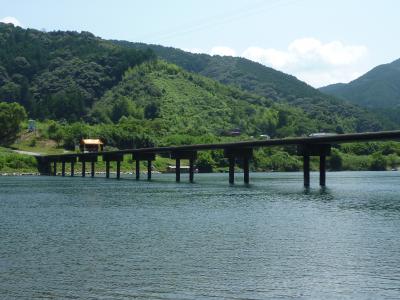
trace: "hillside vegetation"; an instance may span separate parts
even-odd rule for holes
[[[0,101],[18,102],[26,108],[30,117],[44,119],[65,119],[71,121],[85,118],[89,109],[109,88],[119,82],[126,69],[147,60],[154,58],[154,54],[150,51],[140,51],[117,46],[101,39],[88,32],[64,32],[60,31],[47,33],[31,29],[24,29],[8,24],[0,23]]]
[[[347,84],[335,84],[320,88],[322,92],[340,97],[348,100],[359,105],[371,108],[400,108],[400,59],[399,59],[391,63],[378,66],[368,72],[360,77]]]
[[[286,103],[293,107],[299,108],[310,118],[318,122],[321,131],[332,131],[340,133],[350,131],[376,131],[385,128],[392,128],[396,126],[390,122],[378,121],[375,114],[343,100],[324,94],[292,76],[246,59],[237,57],[219,56],[212,56],[204,54],[194,54],[175,48],[122,41],[114,41],[115,44],[141,50],[150,48],[160,57],[187,70],[216,80],[224,84],[232,85],[246,91],[260,95],[277,102]],[[331,124],[338,124],[333,129]]]
[[[400,125],[400,59],[399,59],[391,63],[378,66],[368,72],[355,80],[347,84],[336,84],[327,86],[320,89],[324,93],[336,96],[372,110],[378,115],[378,119],[383,123],[389,121],[395,124],[397,129]]]

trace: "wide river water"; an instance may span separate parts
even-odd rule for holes
[[[236,186],[228,186],[228,174],[195,174],[196,184],[185,183],[187,174],[182,174],[182,184],[174,183],[174,175],[155,175],[153,182],[137,181],[130,177],[122,179],[51,177],[0,177],[0,299],[22,298],[71,299],[264,299],[268,298],[321,299],[400,299],[400,172],[339,172],[327,174],[327,188],[319,189],[317,174],[312,173],[310,190],[302,188],[302,173],[277,173],[251,174],[251,185],[245,187],[239,173]]]

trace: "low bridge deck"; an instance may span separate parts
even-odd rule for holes
[[[78,153],[57,155],[37,156],[40,174],[57,175],[57,162],[62,163],[62,175],[65,176],[65,163],[71,163],[71,176],[74,176],[74,163],[77,161],[82,162],[82,176],[84,177],[86,172],[85,163],[90,161],[91,165],[91,176],[94,177],[94,168],[99,156],[101,156],[106,165],[106,177],[109,178],[110,174],[110,161],[116,161],[117,165],[117,178],[120,179],[120,163],[123,159],[124,155],[131,155],[136,162],[136,179],[140,178],[139,167],[139,162],[144,160],[148,162],[148,179],[151,179],[151,166],[156,154],[169,154],[171,158],[176,159],[176,181],[180,181],[180,159],[189,159],[189,180],[193,183],[194,163],[197,157],[197,151],[214,150],[224,150],[224,153],[229,162],[229,183],[234,184],[234,169],[236,161],[240,161],[242,165],[244,176],[244,182],[249,184],[249,161],[252,156],[252,152],[254,148],[278,146],[291,145],[297,146],[297,154],[303,157],[304,184],[307,188],[310,184],[310,156],[320,156],[320,185],[325,187],[326,175],[326,156],[330,155],[331,145],[336,144],[354,142],[380,141],[391,140],[400,140],[400,130],[395,131],[389,131],[365,133],[341,134],[277,139],[256,140],[227,143],[202,144],[164,147],[158,147],[86,153]]]

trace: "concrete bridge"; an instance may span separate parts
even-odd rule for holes
[[[237,161],[242,163],[245,184],[249,184],[249,162],[253,155],[253,148],[293,145],[297,147],[297,154],[303,158],[304,187],[310,187],[310,156],[319,156],[320,161],[319,166],[319,182],[321,186],[326,186],[326,157],[330,155],[332,145],[342,143],[393,140],[400,140],[400,130],[397,131],[390,131],[367,133],[361,133],[290,138],[235,142],[231,143],[189,145],[172,147],[161,147],[134,149],[130,149],[115,151],[84,153],[79,153],[58,155],[36,156],[39,172],[44,175],[57,175],[57,163],[61,163],[61,174],[65,177],[65,169],[66,163],[71,163],[71,177],[75,174],[74,166],[77,161],[82,163],[81,177],[85,177],[86,171],[86,164],[90,162],[91,172],[91,177],[95,177],[95,165],[100,155],[105,163],[106,169],[106,178],[110,178],[110,162],[116,162],[116,178],[120,179],[120,165],[123,160],[125,155],[130,155],[136,164],[136,179],[140,180],[140,161],[147,161],[147,179],[151,180],[151,166],[157,154],[161,154],[168,155],[176,161],[176,181],[179,182],[181,178],[180,162],[182,158],[189,160],[189,181],[194,182],[194,166],[198,151],[213,150],[224,150],[224,154],[229,163],[229,183],[234,184],[234,168]]]

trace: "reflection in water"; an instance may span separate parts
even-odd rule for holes
[[[303,189],[301,173],[252,174],[250,186],[243,185],[239,174],[236,186],[229,186],[226,174],[196,175],[196,184],[174,183],[174,175],[156,175],[153,182],[137,182],[131,178],[117,180],[49,177],[0,178],[0,298],[69,298],[215,299],[316,298],[400,298],[400,250],[399,177],[398,172],[339,172],[327,174],[327,188],[317,187],[318,174],[311,173],[311,188]]]

